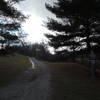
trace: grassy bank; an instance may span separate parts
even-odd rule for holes
[[[84,66],[79,64],[69,63],[46,63],[49,67],[51,71],[52,75],[51,83],[51,87],[53,87],[53,91],[54,90],[52,94],[53,94],[52,100],[100,100],[100,75],[99,75],[100,73],[98,73],[98,78],[96,80],[92,80],[91,77],[89,69],[88,69]]]
[[[5,86],[6,85],[15,79],[16,77],[17,76],[23,71],[29,68],[30,66],[31,68],[31,63],[29,61],[28,57],[27,57],[20,55],[16,54],[12,56],[11,55],[9,56],[0,56],[0,86]]]

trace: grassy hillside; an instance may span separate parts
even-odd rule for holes
[[[5,85],[6,85],[15,79],[16,76],[20,74],[20,72],[21,72],[29,68],[30,66],[31,68],[31,63],[29,61],[28,57],[27,57],[20,55],[17,54],[12,56],[11,55],[9,56],[0,56],[0,86]]]

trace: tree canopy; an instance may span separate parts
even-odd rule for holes
[[[21,22],[23,22],[26,18],[26,16],[19,11],[17,9],[15,6],[15,4],[21,2],[19,1],[24,1],[22,0],[0,0],[0,48],[6,48],[4,47],[11,45],[9,44],[17,42],[20,36],[21,33],[22,35],[21,30]]]
[[[100,0],[57,0],[57,2],[53,2],[55,3],[53,5],[47,4],[46,5],[47,10],[48,10],[53,13],[56,17],[56,19],[52,18],[49,18],[47,23],[46,24],[47,28],[50,30],[54,31],[55,34],[46,34],[46,37],[50,40],[49,43],[50,45],[56,49],[56,53],[60,54],[73,53],[78,52],[76,53],[86,52],[90,52],[92,48],[92,50],[97,51],[99,52],[100,48]]]

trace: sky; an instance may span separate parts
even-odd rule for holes
[[[50,15],[52,14],[45,8],[45,3],[49,3],[52,4],[54,0],[26,0],[22,2],[20,2],[20,5],[21,9],[25,11],[40,17],[45,18]]]
[[[44,25],[44,21],[47,21],[47,17],[53,17],[54,15],[45,8],[45,3],[49,3],[51,4],[55,1],[53,0],[26,0],[21,2],[19,2],[21,3],[17,5],[19,6],[17,6],[19,10],[20,10],[26,14],[30,15],[29,19],[27,20],[26,21],[26,22],[22,24],[24,31],[29,34],[27,39],[32,42],[39,42],[46,39],[44,36],[44,33],[47,33],[51,31],[47,30],[47,28],[42,25]]]

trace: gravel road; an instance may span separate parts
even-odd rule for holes
[[[31,62],[32,60],[34,64],[33,68],[34,66],[34,69],[30,69],[27,71],[26,71],[16,79],[16,81],[6,87],[4,87],[0,88],[0,100],[51,100],[52,90],[52,88],[50,86],[50,82],[51,76],[49,71],[46,65],[40,61],[38,61],[34,58],[30,58]]]

